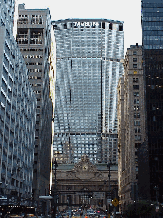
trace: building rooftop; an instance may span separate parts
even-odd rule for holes
[[[52,21],[52,25],[54,23],[58,23],[73,22],[104,22],[113,23],[122,24],[125,22],[121,21],[108,19],[98,18],[67,18],[69,19],[64,19]]]
[[[41,9],[43,8],[39,9],[41,8],[33,9],[27,9],[25,8],[25,4],[23,3],[24,4],[19,4],[18,6],[18,10],[23,10],[34,11],[38,11],[43,10],[41,11],[49,10],[50,12],[49,8],[47,8]]]

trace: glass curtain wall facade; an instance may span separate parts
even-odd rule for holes
[[[162,148],[163,134],[163,113],[162,115],[163,107],[163,1],[161,0],[151,1],[153,0],[142,0],[142,26],[143,42],[144,52],[143,50],[144,67],[146,86],[146,105],[147,117],[146,121],[147,125],[148,140],[149,154],[150,182],[150,191],[151,199],[154,200],[158,199],[159,202],[163,202],[163,189],[162,185],[163,179],[163,152]]]
[[[87,154],[92,162],[106,162],[110,159],[113,163],[117,163],[117,115],[116,111],[117,99],[116,95],[119,76],[123,74],[123,66],[120,60],[123,58],[124,48],[123,42],[124,38],[123,26],[123,22],[110,20],[98,19],[66,19],[68,20],[52,21],[56,43],[56,90],[55,107],[54,130],[55,134],[53,146],[54,155],[58,162],[67,163],[78,162],[83,154]]]

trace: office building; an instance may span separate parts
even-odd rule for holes
[[[0,73],[0,191],[0,195],[7,195],[9,200],[14,195],[15,197],[12,203],[18,204],[16,197],[21,197],[23,205],[23,199],[31,197],[32,193],[33,170],[34,156],[35,125],[36,117],[36,98],[28,79],[28,71],[21,53],[13,35],[14,5],[14,1],[2,1],[0,3]]]
[[[123,57],[123,41],[124,37],[123,26],[123,22],[104,19],[68,19],[64,20],[52,21],[56,43],[56,73],[55,108],[54,129],[55,135],[53,143],[53,148],[54,156],[59,163],[77,163],[85,153],[89,156],[91,162],[95,163],[102,162],[106,163],[111,160],[113,163],[117,163],[117,112],[116,108],[117,104],[117,86],[119,77],[123,74],[123,64],[120,62]]]
[[[137,200],[144,200],[148,199],[149,189],[148,157],[144,159],[143,155],[147,155],[147,145],[145,118],[145,112],[144,89],[144,80],[142,60],[142,47],[137,44],[131,46],[127,50],[124,61],[124,75],[119,79],[118,88],[118,105],[117,109],[118,113],[118,149],[119,153],[118,158],[118,171],[119,193],[119,197],[120,207],[123,212],[126,205],[134,203]]]
[[[50,176],[52,136],[52,119],[53,103],[52,96],[50,90],[50,86],[53,81],[54,76],[50,74],[50,58],[49,58],[51,50],[51,17],[49,9],[25,9],[25,4],[20,4],[18,8],[17,38],[17,42],[19,46],[25,61],[27,67],[29,72],[28,77],[29,81],[32,86],[33,90],[36,95],[37,101],[37,113],[36,117],[35,138],[34,166],[33,194],[35,200],[38,201],[38,197],[40,196],[48,195],[50,186]]]
[[[163,189],[162,185],[163,179],[163,152],[162,148],[163,134],[163,113],[162,115],[163,107],[163,78],[162,74],[163,64],[163,24],[163,0],[157,0],[154,1],[150,0],[142,0],[142,42],[144,50],[143,51],[143,58],[145,78],[145,82],[146,86],[145,89],[146,107],[147,115],[146,119],[147,125],[147,131],[148,143],[149,155],[150,177],[150,190],[151,200],[155,201],[158,199],[159,202],[163,202]]]

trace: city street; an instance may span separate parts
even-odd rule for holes
[[[57,213],[56,216],[58,218],[62,217],[67,218],[86,218],[90,217],[95,218],[104,218],[108,217],[104,211],[96,209],[88,208],[90,209],[75,208],[77,209],[68,209],[64,211],[60,212]]]

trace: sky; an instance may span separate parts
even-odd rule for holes
[[[141,0],[101,0],[97,1],[91,0],[81,0],[83,1],[75,0],[17,0],[19,4],[25,3],[25,9],[42,9],[49,8],[50,10],[52,20],[56,20],[72,18],[101,18],[115,20],[124,21],[124,55],[130,46],[131,45],[135,45],[137,42],[140,46],[142,44],[141,21]]]

